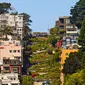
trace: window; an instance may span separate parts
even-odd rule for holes
[[[70,28],[69,29],[74,27],[72,26],[66,26],[66,28]]]
[[[20,50],[17,51],[20,52]]]
[[[59,19],[62,24],[64,24],[64,20],[65,19],[61,18]]]
[[[3,79],[3,77],[0,78]]]
[[[12,53],[12,50],[9,50],[10,53]]]
[[[13,79],[16,80],[16,78]]]
[[[10,70],[10,68],[8,67],[4,67],[5,70]]]
[[[16,53],[16,50],[12,51],[15,53]]]
[[[19,19],[22,19],[22,17],[19,17]]]
[[[8,67],[4,67],[4,73],[9,73],[10,72],[10,68]]]
[[[22,29],[19,30],[22,31]]]
[[[13,78],[9,78],[12,80],[13,80]]]
[[[63,27],[61,24],[60,29],[64,29],[64,25]]]
[[[12,70],[14,72],[18,72],[18,67],[13,67]]]
[[[18,34],[21,36],[22,36],[22,34]]]
[[[77,43],[75,40],[74,43]]]
[[[16,30],[19,31],[19,29]]]
[[[16,80],[16,78],[13,79]]]

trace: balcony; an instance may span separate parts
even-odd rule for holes
[[[73,28],[67,28],[66,31],[66,33],[70,33],[77,34],[78,33],[77,29]]]
[[[66,33],[71,34],[77,34],[79,32],[77,31],[66,31]]]
[[[60,21],[59,26],[64,26],[64,23],[61,23]]]
[[[13,60],[7,59],[3,59],[3,62],[4,66],[15,65],[21,65],[21,62],[18,60]]]
[[[8,66],[4,66],[4,68],[3,72],[5,73],[9,73],[10,71],[10,67]]]

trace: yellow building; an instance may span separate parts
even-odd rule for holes
[[[60,57],[61,59],[60,65],[61,63],[63,65],[64,64],[67,57],[69,57],[69,54],[72,52],[78,52],[78,49],[62,49],[62,52]]]

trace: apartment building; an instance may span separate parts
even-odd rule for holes
[[[12,73],[17,76],[21,75],[21,69],[23,60],[22,55],[22,46],[20,41],[18,40],[13,39],[13,37],[8,35],[7,38],[8,36],[8,40],[0,40],[0,77],[2,74],[4,78],[0,80],[2,80],[2,85],[4,85],[5,82],[10,82],[5,85],[19,85],[20,81],[19,83],[19,76],[16,80],[14,77],[14,81],[11,77],[11,79],[8,78],[8,74],[10,77],[12,74]],[[4,79],[5,78],[7,79]]]
[[[19,15],[7,14],[1,14],[0,17],[0,28],[2,28],[6,25],[13,27],[13,32],[19,35],[21,38],[22,40],[23,30],[23,15]]]
[[[56,26],[60,28],[58,29],[63,29],[66,30],[69,26],[71,29],[72,25],[70,22],[69,16],[62,16],[64,17],[59,17],[59,20],[56,21]]]
[[[20,85],[20,83],[18,79],[18,74],[16,73],[17,74],[13,73],[10,73],[6,74],[0,74],[0,85]]]
[[[66,48],[70,46],[70,45],[75,46],[73,45],[78,45],[77,42],[78,44],[77,40],[78,36],[78,30],[76,26],[72,24],[71,24],[70,20],[70,16],[62,16],[64,17],[59,17],[59,20],[56,21],[56,26],[61,30],[65,30],[65,33],[62,40],[63,41],[62,46],[64,48]]]
[[[22,53],[22,49],[21,42],[17,40],[12,40],[14,39],[10,36],[9,36],[7,41],[1,40],[0,41],[0,60],[2,60],[4,58],[17,59],[19,59],[21,62]]]
[[[73,28],[69,29],[69,27],[66,31],[66,35],[63,39],[63,41],[67,42],[66,43],[66,46],[71,46],[69,45],[75,46],[73,45],[78,45],[78,40],[77,42],[78,36],[78,29],[77,28]]]
[[[21,74],[19,73],[21,73],[22,59],[22,54],[21,56],[22,53],[21,52],[22,50],[20,46],[16,45],[12,45],[4,44],[6,45],[1,45],[0,48],[0,60],[2,61],[1,64],[3,61],[3,69],[0,69],[0,72],[4,71],[2,72],[7,73],[11,73],[12,72]],[[2,67],[1,65],[0,68]]]

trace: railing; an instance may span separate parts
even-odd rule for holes
[[[3,60],[3,64],[6,65],[21,65],[21,62],[18,60]]]
[[[76,31],[66,31],[66,33],[79,33]]]

